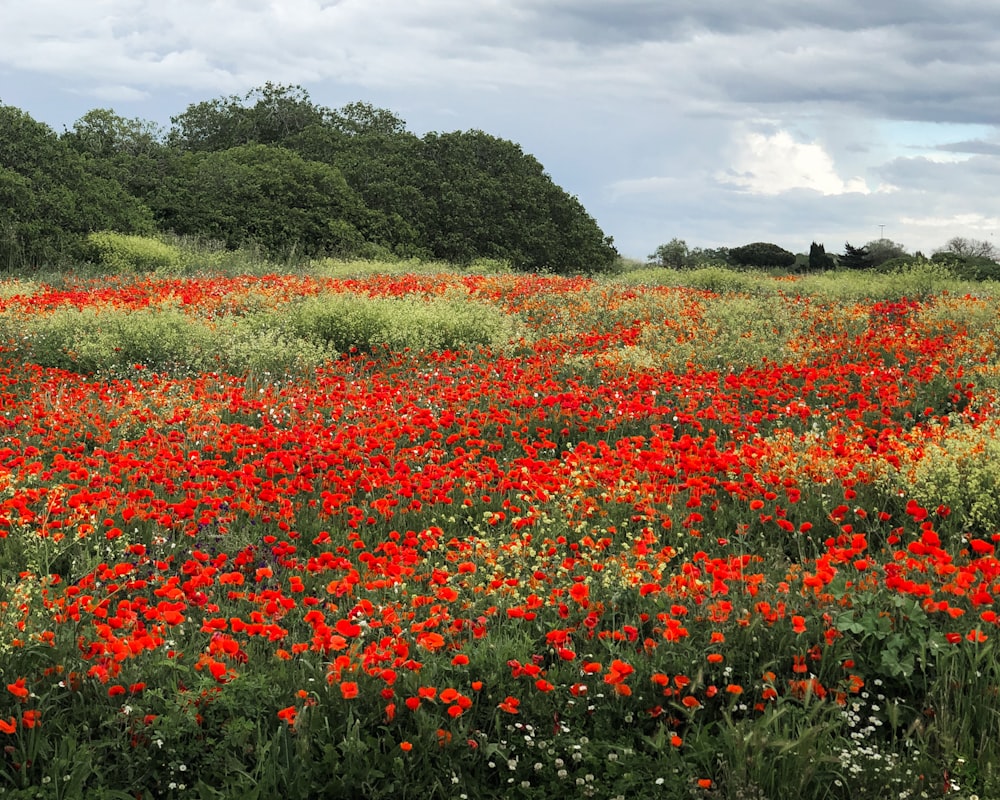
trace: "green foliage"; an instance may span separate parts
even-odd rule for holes
[[[681,269],[688,265],[690,251],[685,241],[675,237],[665,244],[661,244],[654,252],[648,256],[648,260],[663,267],[674,269]]]
[[[766,268],[773,267],[788,268],[795,264],[795,254],[788,251],[773,243],[761,242],[756,242],[739,247],[731,248],[728,252],[731,259],[735,264],[747,267]]]
[[[867,242],[864,248],[867,254],[865,258],[865,267],[872,269],[886,269],[886,263],[897,259],[905,259],[908,255],[904,246],[885,238]]]
[[[108,109],[92,109],[61,137],[15,109],[0,108],[0,266],[11,268],[79,258],[80,237],[101,229],[150,235],[155,224],[161,233],[221,242],[229,249],[260,248],[270,259],[285,262],[330,255],[368,259],[410,258],[443,260],[464,266],[480,258],[509,263],[513,269],[568,273],[610,271],[618,262],[617,250],[577,200],[555,185],[539,163],[515,144],[478,131],[414,136],[396,114],[358,101],[335,111],[313,103],[303,88],[268,83],[245,94],[195,104],[174,118],[167,137],[154,123],[120,117]]]
[[[83,249],[83,257],[113,272],[130,273],[163,270],[169,271],[176,270],[180,263],[180,253],[174,246],[153,238],[104,231],[92,233],[87,236]]]
[[[866,247],[854,247],[849,243],[845,243],[845,249],[844,254],[839,257],[839,265],[845,269],[856,270],[861,270],[865,269],[869,266],[868,251]]]
[[[313,127],[325,124],[331,112],[312,103],[307,92],[302,87],[268,83],[251,90],[244,96],[231,96],[190,105],[184,113],[172,117],[169,141],[173,146],[186,151],[220,151],[251,144],[284,145],[287,140]]]
[[[209,321],[194,317],[171,305],[134,310],[61,308],[48,315],[27,318],[12,312],[0,312],[0,336],[13,343],[11,351],[26,362],[84,373],[130,373],[136,365],[164,372],[218,370],[268,381],[310,374],[341,353],[393,351],[429,351],[486,347],[501,351],[521,337],[517,321],[496,307],[472,300],[463,294],[428,299],[359,297],[351,294],[324,294],[278,310],[262,310],[251,297],[228,313]]]
[[[977,281],[990,280],[1000,280],[1000,263],[993,259],[985,256],[950,252],[938,252],[931,257],[931,261],[944,267],[957,276],[964,279]]]
[[[48,127],[15,108],[0,105],[0,263],[8,267],[40,266],[48,262],[61,262],[77,256],[82,237],[93,230],[114,230],[143,233],[152,229],[150,210],[124,190],[118,182],[94,171],[90,162],[64,142]]]
[[[824,245],[812,241],[808,258],[808,267],[811,272],[822,272],[834,268],[835,264],[833,257],[826,253]]]
[[[772,290],[767,282],[763,273],[757,272],[740,271],[722,267],[703,267],[687,272],[679,281],[679,285],[714,292],[719,294],[744,292],[749,293],[763,292],[768,293]]]
[[[179,235],[195,235],[221,241],[229,248],[259,245],[274,258],[289,259],[294,257],[351,252],[362,244],[363,238],[355,226],[362,216],[362,206],[335,167],[307,160],[285,148],[256,144],[239,146],[223,151],[187,153],[179,160],[177,172],[165,181],[150,202],[159,224]]]
[[[501,349],[509,345],[517,333],[509,315],[484,303],[474,302],[465,297],[421,299],[401,298],[360,298],[353,295],[325,294],[304,300],[288,313],[288,328],[296,336],[326,345],[341,353],[372,352],[382,349],[424,351],[486,347]]]
[[[110,370],[137,364],[156,369],[205,369],[211,366],[209,354],[213,346],[213,332],[208,326],[191,319],[178,309],[166,307],[130,311],[61,308],[46,316],[33,318],[31,322],[22,322],[4,313],[1,321],[5,332],[17,341],[17,352],[25,361],[85,373]]]
[[[607,271],[615,264],[618,252],[577,200],[555,185],[536,159],[524,153],[517,144],[477,131],[442,134],[431,133],[422,138],[414,186],[434,211],[420,219],[422,238],[435,257],[462,265],[482,256],[509,260],[517,270],[546,270],[558,273]]]
[[[959,537],[965,534],[989,537],[1000,531],[1000,432],[992,426],[975,427],[958,425],[941,432],[940,438],[925,445],[920,459],[894,476],[893,489],[927,507],[945,506],[950,512],[938,527],[939,532]]]

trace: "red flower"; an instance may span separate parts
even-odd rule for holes
[[[344,699],[352,699],[357,697],[359,693],[358,686],[356,682],[347,681],[340,684],[340,690]]]

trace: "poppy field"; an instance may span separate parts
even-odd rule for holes
[[[762,798],[973,797],[1000,794],[1000,670],[996,650],[1000,588],[1000,429],[998,421],[1000,299],[989,286],[956,285],[941,276],[772,278],[706,270],[668,286],[652,272],[614,278],[407,272],[357,275],[117,276],[0,284],[0,796],[21,798],[432,797]]]

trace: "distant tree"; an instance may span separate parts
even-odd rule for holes
[[[840,266],[847,269],[858,270],[862,270],[868,268],[868,252],[866,247],[852,247],[849,242],[845,244],[844,254],[840,256]]]
[[[707,248],[695,247],[691,249],[688,260],[689,264],[693,267],[720,266],[727,266],[731,263],[729,255],[729,249],[725,247],[715,248]]]
[[[50,128],[19,109],[0,105],[0,265],[11,267],[52,263],[73,255],[88,232],[105,229],[140,233],[152,231],[152,219],[148,208],[126,192],[118,182],[95,171],[90,162],[66,143]]]
[[[150,201],[157,220],[164,229],[221,241],[232,248],[251,243],[259,244],[272,256],[282,258],[297,255],[347,254],[357,252],[365,242],[358,228],[366,220],[363,205],[336,168],[326,164],[308,161],[286,148],[257,144],[213,152],[182,154],[175,171]]]
[[[828,270],[834,268],[835,264],[834,259],[826,252],[823,244],[817,244],[815,241],[811,243],[808,259],[808,270],[815,272]]]
[[[1000,252],[991,241],[970,239],[963,237],[953,237],[941,248],[934,252],[943,253],[950,253],[958,256],[984,258],[994,261],[1000,260]]]
[[[728,251],[730,259],[737,265],[746,267],[763,268],[775,267],[782,268],[788,268],[795,264],[796,259],[795,254],[773,243],[761,242],[756,242],[739,247],[732,248]]]
[[[357,136],[396,136],[406,132],[406,125],[404,120],[393,112],[386,109],[379,108],[364,102],[356,101],[345,105],[329,114],[330,124],[338,130],[348,135]]]
[[[885,238],[881,238],[867,243],[864,248],[867,252],[866,261],[866,268],[879,269],[888,261],[905,257],[909,255],[904,246]]]
[[[648,256],[649,261],[663,267],[673,269],[683,269],[689,265],[690,253],[688,246],[684,240],[675,237],[665,244],[659,245],[654,252]]]
[[[1000,263],[988,257],[977,255],[965,255],[949,251],[936,251],[931,258],[932,262],[946,267],[958,277],[969,280],[1000,280]]]
[[[169,168],[168,164],[171,154],[165,143],[165,131],[157,124],[138,118],[123,118],[110,109],[93,109],[74,123],[73,129],[65,130],[61,137],[72,149],[81,154],[95,173],[118,182],[134,196],[144,200],[164,177]]]
[[[269,82],[240,96],[225,97],[190,105],[185,112],[171,118],[170,144],[182,150],[201,151],[217,151],[248,144],[281,144],[311,127],[331,124],[332,112],[312,102],[307,91],[301,87],[277,84]]]
[[[578,200],[556,185],[533,156],[525,154],[518,144],[477,131],[431,134],[424,135],[413,168],[414,187],[429,207],[419,222],[421,238],[435,257],[463,264],[480,257],[508,260],[519,270],[550,270],[558,273],[606,270],[613,266],[619,256],[610,237],[606,237]]]

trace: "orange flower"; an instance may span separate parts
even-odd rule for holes
[[[40,723],[41,712],[37,710],[26,710],[22,716],[22,721],[25,727],[29,728],[33,728]]]
[[[412,751],[413,747],[412,743],[408,741],[404,741],[399,744],[400,749],[404,751],[404,752],[408,752]]]
[[[15,734],[17,727],[16,721],[14,717],[10,717],[8,721],[0,719],[0,733],[9,734]]]

